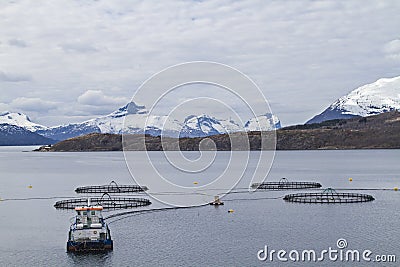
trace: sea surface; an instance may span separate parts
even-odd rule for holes
[[[284,176],[290,181],[311,181],[320,182],[324,188],[353,189],[344,192],[357,192],[374,195],[376,201],[364,203],[340,204],[298,204],[284,202],[282,197],[291,191],[267,191],[252,193],[242,189],[250,180],[245,177],[233,191],[222,199],[226,205],[217,207],[211,206],[141,213],[112,218],[108,221],[114,242],[114,250],[108,253],[75,255],[66,253],[67,234],[74,212],[70,210],[56,210],[53,206],[56,201],[68,197],[77,197],[74,191],[77,186],[107,184],[113,180],[120,184],[134,184],[133,180],[125,162],[123,152],[102,152],[60,153],[30,152],[33,147],[0,147],[0,199],[0,251],[0,266],[399,266],[400,258],[400,192],[392,189],[400,186],[400,150],[294,151],[278,151],[266,181],[278,181]],[[162,152],[151,152],[151,158],[159,163],[158,169],[186,185],[196,182],[201,183],[224,169],[230,156],[230,152],[220,152],[206,174],[191,178],[169,167]],[[350,249],[359,251],[370,250],[372,260],[377,255],[395,255],[397,263],[359,262],[340,260],[340,254]],[[289,260],[289,251],[313,250],[319,253],[330,248],[338,250],[338,258],[335,262],[326,256],[322,262]],[[286,250],[287,262],[280,261],[274,253],[273,259],[259,260],[257,254],[266,247],[270,250]],[[137,159],[140,174],[140,162],[147,159],[145,152],[132,152]],[[166,205],[152,198],[153,204],[145,209],[159,208]],[[337,246],[338,239],[346,239],[347,247],[340,250]],[[250,152],[250,159],[256,159],[260,152]],[[187,152],[188,157],[197,157],[196,152]],[[243,154],[243,160],[248,156],[246,152],[233,152]],[[250,163],[248,172],[257,166]],[[365,188],[389,190],[356,190]],[[105,215],[115,214],[119,211],[109,211]]]

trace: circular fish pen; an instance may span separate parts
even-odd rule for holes
[[[312,203],[310,204],[319,203],[321,204],[350,203],[369,202],[375,200],[373,196],[367,194],[353,193],[337,193],[333,188],[329,188],[320,193],[303,193],[291,194],[287,195],[283,198],[286,202],[305,203]]]
[[[151,201],[147,199],[141,198],[119,197],[113,197],[105,193],[102,197],[91,197],[90,202],[95,205],[99,205],[103,207],[103,209],[124,209],[141,207],[150,205]],[[78,198],[74,199],[70,199],[58,201],[53,206],[57,209],[75,209],[76,207],[83,206],[87,205],[89,199],[85,198]]]
[[[252,188],[254,188],[257,190],[284,190],[303,189],[316,188],[320,188],[323,186],[319,183],[315,182],[289,182],[287,178],[283,178],[276,182],[270,182],[256,183],[252,185]]]
[[[84,193],[99,194],[112,193],[116,194],[121,193],[130,193],[143,192],[149,189],[145,186],[133,185],[119,185],[114,181],[113,181],[108,185],[88,186],[80,187],[76,188],[75,191],[77,193]]]

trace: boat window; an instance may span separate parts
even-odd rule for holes
[[[91,215],[95,215],[95,211],[91,211]]]
[[[83,215],[87,215],[87,211],[83,211]]]
[[[77,211],[77,214],[80,215],[81,215],[80,211]]]

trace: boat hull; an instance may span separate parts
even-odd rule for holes
[[[69,241],[67,243],[67,252],[89,252],[94,251],[92,252],[105,251],[109,251],[113,250],[113,241],[111,240],[102,240],[98,241],[85,241],[81,242]]]

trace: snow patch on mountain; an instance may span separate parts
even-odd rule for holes
[[[47,129],[47,127],[39,124],[33,123],[28,116],[22,113],[17,113],[5,112],[0,114],[0,124],[5,124],[12,125],[24,128],[25,129],[34,132],[38,130],[43,130]]]
[[[248,120],[244,126],[246,131],[268,131],[277,129],[281,128],[281,126],[280,121],[277,116],[268,113],[251,119],[249,121]]]
[[[238,124],[238,123],[231,119],[218,119],[218,120],[220,124],[225,130],[227,133],[231,133],[236,132],[243,131],[243,127]]]
[[[132,114],[147,114],[147,110],[146,110],[145,106],[140,106],[133,102],[131,102],[126,105],[113,112],[105,117],[117,118]]]
[[[191,115],[185,119],[183,128],[180,132],[180,137],[198,137],[214,135],[219,134],[226,133],[225,129],[218,120],[205,114],[201,114],[203,115],[197,116]]]
[[[181,132],[180,137],[208,136],[218,134],[222,134],[245,131],[268,131],[277,129],[281,128],[280,122],[277,116],[270,114],[261,115],[251,119],[241,126],[237,123],[231,119],[227,120],[219,119],[204,114],[199,116],[190,116],[185,119],[183,130]]]
[[[335,119],[350,118],[356,116],[369,116],[400,109],[400,76],[392,78],[383,78],[369,84],[364,85],[352,91],[348,94],[340,98],[328,107],[325,111],[311,119],[306,123],[317,123],[328,120]]]
[[[362,86],[349,93],[349,94],[340,98],[334,103],[331,106],[332,109],[339,109],[343,111],[343,114],[348,114],[362,116],[367,116],[379,114],[385,112],[391,111],[396,109],[400,109],[400,76],[393,78],[386,78],[380,79],[373,83]]]
[[[99,127],[101,133],[111,133],[120,134],[124,133],[133,134],[153,133],[153,131],[161,131],[165,125],[167,126],[169,131],[179,131],[181,125],[178,121],[169,120],[167,116],[149,115],[144,106],[139,106],[132,102],[110,114],[87,121],[85,122],[91,125]],[[146,125],[146,128],[142,128]]]

